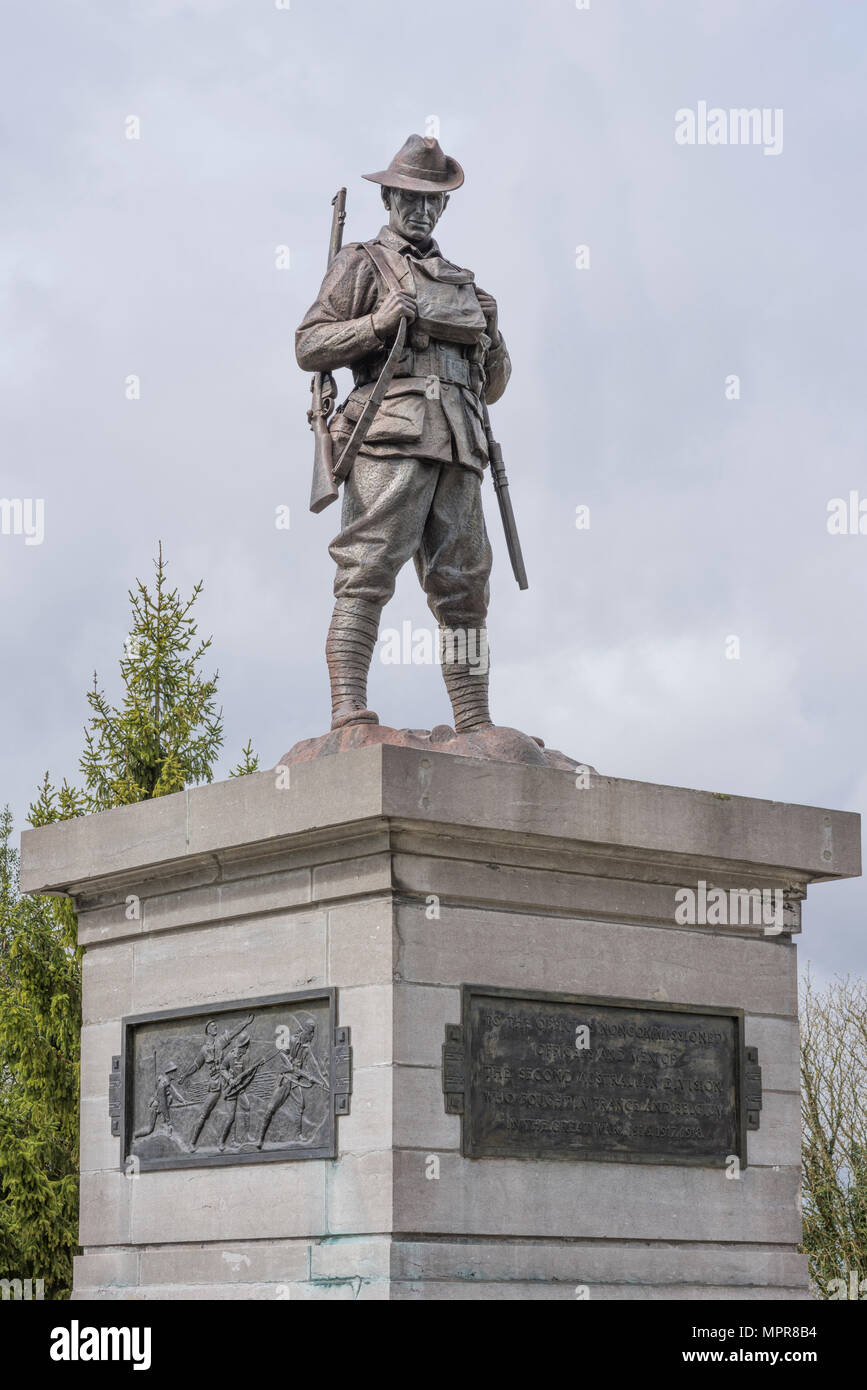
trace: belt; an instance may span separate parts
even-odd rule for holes
[[[454,348],[432,344],[424,350],[408,350],[400,362],[395,376],[437,377],[441,382],[458,385],[472,389],[471,372],[471,363]]]
[[[461,354],[460,349],[451,345],[431,343],[428,348],[421,350],[408,348],[403,352],[393,379],[412,377],[418,378],[437,377],[442,383],[458,385],[478,393],[473,370],[475,364]],[[355,370],[356,387],[360,387],[376,380],[378,375],[369,362],[363,362]]]

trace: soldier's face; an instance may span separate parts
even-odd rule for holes
[[[426,194],[400,189],[390,189],[388,193],[389,207],[389,224],[393,230],[415,244],[423,244],[428,241],[448,202],[448,195],[440,193]]]

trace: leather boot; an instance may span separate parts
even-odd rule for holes
[[[440,627],[440,650],[443,674],[453,711],[455,732],[459,734],[478,729],[493,727],[488,705],[489,667],[489,654],[486,629],[469,629],[471,640],[468,651],[467,629],[452,629]]]
[[[331,687],[332,713],[332,730],[356,723],[379,723],[378,715],[367,707],[367,677],[378,633],[381,608],[360,599],[337,598],[326,642],[326,655]]]

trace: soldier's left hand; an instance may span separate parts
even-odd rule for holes
[[[497,303],[493,296],[477,288],[476,294],[481,308],[487,322],[487,331],[492,340],[496,341],[498,334],[498,308]]]

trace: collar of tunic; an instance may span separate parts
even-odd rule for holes
[[[418,259],[425,259],[429,257],[440,257],[441,253],[438,244],[432,237],[426,249],[422,250],[419,246],[409,241],[386,224],[377,235],[376,240],[402,255],[408,255]]]

